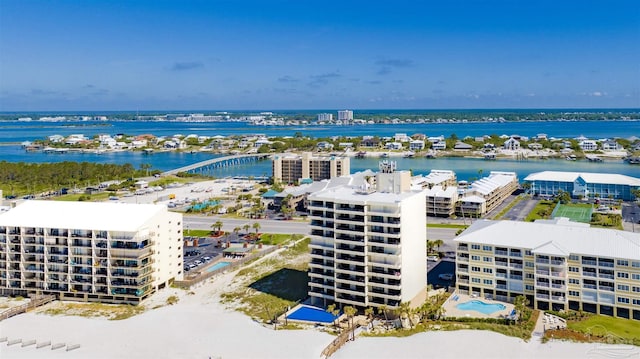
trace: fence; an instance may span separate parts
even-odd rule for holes
[[[192,286],[209,278],[224,271],[237,269],[246,263],[273,252],[279,249],[278,246],[271,247],[252,254],[240,259],[235,260],[228,265],[208,272],[205,268],[197,274],[189,277],[190,278],[180,281],[176,281],[173,283],[176,287],[184,289],[188,289]],[[210,267],[216,264],[217,262],[212,264],[208,267]]]

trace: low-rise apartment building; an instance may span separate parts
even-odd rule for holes
[[[519,186],[517,175],[515,172],[507,172],[491,171],[488,176],[472,183],[461,195],[457,204],[456,213],[466,217],[478,217],[493,210],[511,195]]]
[[[277,183],[297,183],[302,179],[310,179],[314,181],[318,181],[351,174],[350,173],[350,157],[326,156],[322,156],[314,157],[310,152],[306,152],[301,155],[276,155],[272,161],[273,181]]]
[[[560,190],[567,192],[574,198],[583,197],[596,197],[629,200],[635,199],[634,190],[640,189],[640,178],[633,177],[619,174],[607,173],[572,172],[554,171],[545,171],[530,174],[523,180],[530,185],[530,192],[535,195],[548,196],[556,196]]]
[[[370,178],[357,186],[342,186],[325,189],[309,196],[311,247],[311,260],[309,264],[309,294],[314,304],[323,306],[331,302],[359,307],[382,307],[397,308],[403,302],[410,302],[414,305],[421,303],[426,293],[426,236],[425,195],[423,190],[411,190],[411,178],[409,172],[384,171],[376,174],[375,186]]]
[[[168,211],[163,205],[83,202],[42,201],[27,201],[0,215],[0,288],[4,292],[26,295],[39,294],[55,294],[59,299],[70,300],[138,304],[157,290],[183,278],[182,237],[182,215]]]
[[[640,320],[640,234],[601,228],[592,228],[587,224],[575,223],[563,218],[549,221],[523,222],[478,220],[457,238],[456,258],[457,290],[462,293],[511,302],[518,296],[525,295],[535,308],[545,310],[578,310],[632,319]]]

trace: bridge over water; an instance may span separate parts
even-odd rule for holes
[[[162,175],[174,175],[181,172],[185,172],[195,174],[210,175],[215,170],[221,168],[237,165],[246,164],[267,159],[273,154],[246,154],[244,155],[236,155],[220,157],[200,162],[164,172]]]

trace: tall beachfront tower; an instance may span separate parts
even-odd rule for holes
[[[421,190],[411,190],[410,172],[396,172],[393,163],[381,164],[381,170],[375,177],[367,178],[359,185],[333,187],[311,194],[309,198],[311,241],[311,251],[309,291],[313,304],[323,306],[333,302],[342,305],[352,305],[358,307],[382,307],[397,308],[403,301],[418,305],[423,301],[426,293],[426,241],[425,192]]]
[[[341,110],[339,111],[338,112],[338,120],[343,122],[344,123],[352,123],[353,121],[353,111],[349,110]]]
[[[170,212],[164,205],[84,202],[39,201],[27,201],[0,215],[0,291],[22,295],[43,294],[52,294],[61,299],[67,300],[138,304],[157,290],[183,278],[182,237],[182,214]]]

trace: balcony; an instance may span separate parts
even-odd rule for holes
[[[536,293],[536,298],[538,299],[549,300],[550,298],[551,297],[547,294],[542,294]]]
[[[565,290],[566,288],[566,286],[561,284],[552,284],[551,287],[555,289],[561,290]]]
[[[462,262],[469,262],[469,257],[465,257],[459,256],[457,257],[457,261]]]
[[[495,255],[506,256],[508,255],[508,251],[504,250],[497,250],[496,248],[495,253]]]
[[[614,263],[612,260],[611,262],[607,261],[600,261],[599,264],[600,267],[605,267],[612,268],[614,267]]]
[[[508,277],[507,273],[496,272],[495,276],[498,278],[502,278],[506,279]]]
[[[542,287],[546,287],[548,288],[550,286],[548,282],[536,282],[536,286]]]
[[[550,263],[552,265],[558,266],[562,266],[565,265],[565,261],[563,260],[551,260]]]
[[[582,275],[585,277],[595,277],[593,278],[597,277],[597,274],[595,272],[591,272],[585,271],[583,269]]]
[[[583,259],[582,261],[582,265],[595,266],[597,266],[597,261],[593,260],[585,260]]]
[[[518,263],[510,263],[509,266],[511,268],[522,269],[523,267],[523,265]]]
[[[510,251],[510,256],[513,257],[517,257],[521,258],[522,257],[522,253],[518,251],[519,252],[513,251],[511,253]]]
[[[495,261],[495,265],[498,266],[507,267],[508,265],[508,263],[504,261]]]
[[[598,277],[600,278],[607,279],[613,279],[615,278],[613,274],[606,274],[600,273]]]

